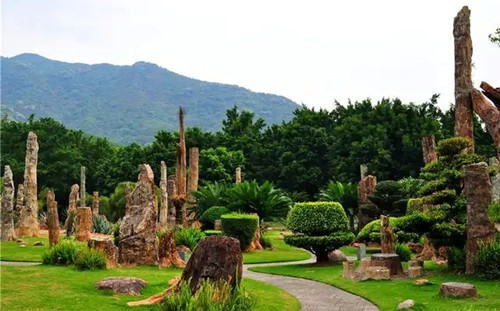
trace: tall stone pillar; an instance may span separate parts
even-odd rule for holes
[[[380,216],[381,226],[380,238],[381,240],[381,253],[388,254],[394,254],[395,252],[395,244],[394,246],[395,240],[394,233],[392,227],[390,226],[389,217],[385,216],[386,215],[382,215]]]
[[[14,188],[13,177],[12,172],[9,165],[6,165],[4,169],[3,184],[3,188],[1,200],[1,234],[0,241],[12,241],[16,239],[16,236],[14,228],[14,220],[13,222],[14,214],[13,204],[14,194]]]
[[[199,149],[195,147],[189,149],[189,166],[188,187],[188,192],[195,191],[199,190],[198,189],[199,169]]]
[[[176,183],[178,191],[178,195],[183,196],[187,194],[186,187],[186,148],[184,128],[184,115],[182,106],[180,106],[179,111],[179,142],[177,150],[177,158],[176,175],[177,179]]]
[[[16,200],[16,204],[14,214],[14,221],[16,229],[18,227],[21,211],[23,208],[24,210],[24,186],[21,182],[18,186]]]
[[[33,132],[29,132],[26,148],[25,168],[24,179],[25,201],[24,209],[21,211],[18,229],[18,236],[38,236],[39,232],[38,213],[37,188],[37,171],[38,153],[39,147],[36,134]]]
[[[360,173],[361,179],[364,179],[367,175],[368,170],[368,166],[365,164],[361,164],[360,167]]]
[[[236,173],[235,182],[236,184],[241,183],[242,180],[241,175],[241,167],[237,167],[236,169]]]
[[[160,174],[161,172],[160,185],[161,196],[160,209],[160,213],[159,220],[160,226],[164,226],[167,224],[168,220],[168,196],[167,183],[168,185],[167,178],[167,167],[164,161],[161,161],[161,169]]]
[[[83,166],[82,165],[80,172],[80,207],[86,207],[86,168]]]
[[[94,191],[93,194],[93,198],[92,213],[94,218],[98,216],[99,216],[99,193],[98,191]]]
[[[482,162],[480,163],[472,164],[465,167],[464,172],[464,192],[466,196],[467,206],[467,219],[466,260],[466,274],[474,274],[474,262],[477,256],[478,246],[478,242],[484,242],[489,243],[493,242],[496,236],[496,231],[487,214],[486,210],[491,203],[491,185],[489,177],[488,167],[486,163]]]
[[[423,137],[422,138],[422,145],[423,159],[425,164],[427,164],[437,160],[438,158],[435,148],[436,147],[434,135],[428,135]]]
[[[167,181],[168,201],[168,218],[167,220],[169,225],[174,226],[175,226],[176,222],[176,207],[173,199],[178,195],[177,190],[176,184],[176,180],[175,176],[170,176]]]
[[[51,247],[59,243],[59,220],[57,207],[57,203],[55,200],[55,195],[53,191],[49,191],[47,195],[47,222],[49,234],[49,244]]]
[[[369,175],[361,180],[357,188],[358,200],[358,204],[359,206],[367,204],[372,204],[372,202],[368,200],[368,196],[374,194],[377,183],[376,176]],[[360,208],[359,210],[358,215],[358,230],[361,230],[371,219],[362,213]]]
[[[76,234],[75,239],[78,241],[88,241],[91,237],[91,232],[93,220],[92,215],[92,211],[90,207],[77,207],[76,224]]]
[[[67,217],[65,221],[64,227],[66,230],[66,236],[69,237],[73,231],[75,224],[75,219],[77,212],[77,202],[79,199],[79,190],[80,188],[78,184],[73,184],[71,187],[67,212]]]

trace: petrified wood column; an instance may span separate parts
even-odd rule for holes
[[[372,175],[369,175],[361,180],[357,188],[358,202],[359,206],[366,204],[371,204],[367,196],[374,194],[377,183],[376,177]],[[360,208],[360,210],[358,213],[358,230],[360,230],[371,220],[367,216],[362,213]]]
[[[21,210],[24,209],[24,186],[21,182],[18,186],[16,198],[16,204],[14,214],[14,219],[15,227],[17,228],[18,226]]]
[[[188,186],[188,190],[189,192],[198,190],[199,168],[199,149],[195,147],[189,149],[189,167]]]
[[[185,263],[180,257],[176,248],[175,241],[175,233],[173,229],[169,228],[170,229],[164,229],[159,240],[159,247],[158,251],[159,257],[159,265],[162,267],[168,267],[175,266],[181,268],[185,268]]]
[[[394,241],[394,233],[392,227],[390,226],[389,219],[387,216],[383,215],[380,216],[381,226],[380,232],[381,236],[380,235],[381,243],[381,252],[384,254],[394,254],[395,252]]]
[[[163,226],[167,224],[168,220],[168,192],[167,188],[168,184],[167,179],[167,167],[164,161],[161,161],[161,173],[160,186],[161,196],[160,209],[159,222],[161,226]]]
[[[77,207],[76,224],[76,235],[75,239],[78,241],[87,241],[90,239],[93,219],[92,215],[92,211],[90,207]]]
[[[237,167],[236,170],[235,183],[237,184],[241,183],[242,180],[241,175],[241,167]]]
[[[472,55],[473,51],[470,30],[470,11],[468,7],[464,6],[457,15],[454,20],[453,31],[455,51],[455,136],[461,136],[469,139],[473,142],[473,115],[471,94],[473,87],[471,76],[472,64]],[[468,153],[473,153],[474,149],[473,144],[467,150]]]
[[[123,219],[120,227],[119,242],[119,262],[124,265],[144,265],[157,263],[157,258],[158,242],[156,236],[157,208],[157,201],[154,189],[154,175],[149,165],[143,163],[140,167],[140,172],[137,183],[130,197],[130,212]]]
[[[472,95],[473,109],[479,116],[485,124],[487,129],[491,136],[497,148],[497,158],[500,159],[500,113],[498,107],[487,99],[481,92],[477,90],[473,90]],[[485,88],[485,81],[480,85]]]
[[[71,188],[67,212],[67,217],[65,221],[64,227],[66,230],[66,235],[68,238],[71,234],[73,230],[77,211],[77,207],[76,206],[79,199],[79,184],[75,184],[71,186]]]
[[[53,246],[59,244],[59,220],[58,216],[57,203],[55,200],[55,195],[53,191],[49,191],[47,195],[47,221],[49,236],[49,246]]]
[[[36,134],[33,132],[29,132],[26,148],[25,169],[24,178],[25,200],[25,205],[20,215],[20,219],[18,229],[18,235],[23,236],[38,236],[39,232],[38,213],[37,188],[37,172],[38,152],[39,148]]]
[[[86,170],[84,166],[82,166],[80,172],[80,207],[86,207],[86,177],[85,172]]]
[[[178,195],[182,196],[186,195],[186,149],[184,127],[184,120],[183,109],[181,105],[179,111],[179,142],[177,150],[177,155],[176,176],[177,180],[176,183],[178,191]]]
[[[14,188],[13,177],[12,172],[9,165],[4,166],[3,187],[1,202],[1,234],[0,241],[12,241],[16,239],[16,234],[15,234],[13,218],[14,216],[13,202],[14,196]]]
[[[171,177],[168,177],[167,185],[168,199],[168,218],[167,220],[169,225],[174,226],[175,226],[176,222],[176,207],[173,200],[177,195],[176,178],[173,176],[169,176]]]
[[[489,177],[488,167],[486,163],[482,162],[480,163],[472,164],[465,167],[464,172],[464,190],[467,202],[467,229],[466,252],[466,274],[474,274],[474,261],[477,255],[478,247],[478,242],[490,243],[495,240],[496,232],[494,226],[489,219],[486,210],[491,203],[491,185]]]
[[[422,139],[422,143],[423,159],[425,164],[427,164],[437,160],[438,159],[437,154],[435,150],[436,145],[434,135],[427,135],[429,136],[424,136]]]
[[[98,191],[94,191],[93,194],[93,201],[92,210],[93,216],[94,218],[98,216],[99,214],[99,193]]]

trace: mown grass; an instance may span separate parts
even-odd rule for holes
[[[500,310],[500,281],[485,281],[471,276],[449,274],[445,267],[437,265],[431,262],[425,262],[425,268],[430,275],[422,276],[433,284],[424,286],[419,286],[414,283],[416,279],[409,279],[381,281],[369,281],[357,282],[342,278],[342,265],[332,266],[294,265],[266,267],[256,267],[249,269],[252,271],[292,276],[314,280],[329,284],[363,297],[373,302],[383,311],[396,310],[398,304],[407,299],[414,299],[417,304],[412,310],[416,311],[453,310],[474,310],[489,311]],[[438,295],[440,284],[444,282],[466,282],[474,284],[478,288],[479,297],[475,299],[459,299],[445,298]]]
[[[1,266],[1,273],[2,280],[0,292],[1,298],[0,310],[7,310],[104,310],[108,311],[119,310],[131,310],[125,303],[135,300],[142,300],[167,288],[168,280],[180,274],[181,269],[161,269],[150,266],[143,266],[134,268],[92,271],[79,271],[72,267],[66,267],[41,265],[24,267],[14,266]],[[272,285],[244,278],[243,286],[257,300],[256,309],[260,311],[299,310],[300,304],[297,299],[279,288]],[[137,277],[146,280],[148,285],[142,292],[142,297],[114,294],[110,291],[101,291],[94,288],[94,284],[100,280],[110,276],[124,276]],[[158,306],[135,306],[133,310],[158,310]]]
[[[17,261],[38,262],[42,262],[42,255],[48,247],[48,239],[47,235],[42,235],[39,237],[18,237],[26,243],[24,247],[21,244],[14,241],[6,242],[0,242],[0,260],[5,261]],[[42,241],[45,244],[42,246],[33,246],[34,242]]]

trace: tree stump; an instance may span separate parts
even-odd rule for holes
[[[87,241],[91,238],[92,218],[92,211],[90,207],[77,207],[76,226],[76,235],[75,239],[78,241]]]
[[[385,267],[389,269],[390,273],[390,275],[400,275],[404,274],[402,266],[398,255],[396,254],[384,254],[378,253],[376,254],[372,254],[371,259],[372,266]]]
[[[112,240],[108,238],[101,239],[97,238],[93,238],[88,241],[88,248],[98,250],[104,252],[107,258],[106,264],[106,268],[110,269],[117,267],[118,249],[114,244]]]
[[[343,264],[343,278],[350,279],[354,277],[354,271],[355,273],[354,265],[354,261],[344,261]]]
[[[477,295],[477,290],[475,286],[471,284],[467,283],[453,282],[446,282],[448,283],[443,283],[441,284],[439,293],[444,296],[459,297],[476,297]]]
[[[175,243],[175,234],[174,230],[167,229],[163,231],[159,241],[158,251],[159,259],[159,263],[160,267],[169,267],[174,266],[182,268],[186,266],[185,262],[181,259],[177,250]]]

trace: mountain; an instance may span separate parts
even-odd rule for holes
[[[67,63],[48,59],[35,54],[21,54],[12,58],[1,57],[1,109],[17,120],[24,120],[32,114],[37,118],[49,116],[64,123],[68,127],[105,137],[116,143],[127,144],[133,142],[144,144],[152,141],[155,133],[161,129],[174,130],[178,128],[177,114],[179,105],[183,105],[185,112],[185,124],[189,127],[198,127],[208,131],[220,130],[227,109],[235,105],[240,109],[250,110],[270,124],[278,123],[292,118],[292,113],[299,105],[282,96],[254,92],[238,86],[200,81],[175,73],[151,63],[138,62],[131,66],[117,66],[109,64],[100,64],[92,65],[77,63]]]

